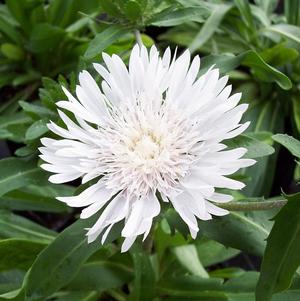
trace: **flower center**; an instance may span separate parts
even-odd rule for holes
[[[160,148],[156,141],[149,135],[145,134],[144,133],[136,143],[134,149],[135,154],[140,158],[145,160],[154,159],[158,157],[160,152]]]
[[[171,189],[177,192],[178,180],[184,177],[197,157],[199,145],[198,142],[198,129],[193,120],[185,116],[182,111],[170,105],[163,104],[157,109],[142,107],[149,102],[145,101],[137,105],[136,109],[126,109],[126,105],[122,110],[118,110],[113,117],[114,120],[109,127],[104,128],[100,132],[103,136],[103,141],[106,141],[101,150],[101,155],[98,162],[103,166],[107,178],[112,183],[110,187],[116,186],[121,190],[125,189],[130,194],[135,194],[136,196],[145,195],[151,191],[155,192],[157,190],[168,195]]]

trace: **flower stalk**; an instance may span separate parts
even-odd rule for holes
[[[134,30],[134,34],[135,34],[136,41],[141,48],[143,44],[140,32],[139,30]]]
[[[219,203],[215,203],[217,206],[230,211],[261,211],[274,209],[283,207],[287,202],[287,200],[277,200],[275,201],[271,201],[251,202],[239,202]]]

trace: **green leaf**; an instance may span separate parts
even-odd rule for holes
[[[36,166],[36,161],[26,161],[21,159],[15,158],[8,158],[0,160],[0,167],[1,171],[0,178],[0,196],[2,196],[6,193],[13,190],[29,185],[34,184],[38,185],[47,183],[47,178],[44,172],[40,168]]]
[[[56,301],[97,301],[98,299],[98,293],[94,291],[86,292],[79,292],[73,291],[69,292],[57,293],[57,296],[55,296],[55,300],[53,296],[46,300],[52,301],[54,300]]]
[[[219,69],[221,74],[225,74],[233,70],[238,67],[241,63],[242,62],[242,58],[233,54],[223,54],[221,55],[209,55],[202,58],[201,63],[200,75],[202,75],[205,73],[214,65]]]
[[[289,150],[295,157],[300,158],[300,141],[286,134],[277,134],[273,136],[272,135],[272,139],[277,142],[279,143]]]
[[[22,38],[20,34],[13,25],[8,22],[1,16],[0,17],[0,32],[1,32],[7,36],[10,40],[20,45],[22,44]]]
[[[246,53],[242,60],[242,65],[244,65],[250,67],[254,70],[255,75],[261,80],[268,82],[275,82],[283,89],[287,90],[291,88],[292,84],[289,78],[284,74],[273,67],[267,64],[259,55],[259,54],[253,51],[250,51]]]
[[[5,87],[7,85],[11,85],[12,80],[15,78],[16,74],[17,73],[11,72],[7,73],[4,73],[0,74],[0,88]]]
[[[25,54],[23,50],[19,47],[13,44],[9,43],[5,43],[1,45],[1,51],[3,55],[9,59],[16,61],[20,61],[20,60],[24,59]]]
[[[247,292],[254,292],[259,276],[259,272],[250,271],[249,272],[245,272],[239,277],[234,278],[230,279],[223,285],[223,289],[226,291],[234,293]]]
[[[13,238],[13,239],[0,240],[0,255],[1,259],[0,264],[0,271],[14,269],[28,269],[31,265],[37,256],[47,244],[35,241],[20,239]]]
[[[74,290],[79,290],[83,291],[88,290],[94,290],[99,292],[114,288],[118,288],[132,280],[133,276],[132,270],[122,264],[113,262],[105,261],[97,262],[93,262],[83,265],[79,272],[67,287],[67,289]]]
[[[226,145],[227,145],[231,148],[243,147],[248,149],[246,150],[248,150],[244,157],[247,158],[252,158],[252,159],[261,157],[268,156],[274,153],[274,148],[267,144],[259,140],[254,138],[256,136],[251,136],[251,133],[246,133],[248,134],[243,134],[237,137],[230,140],[226,141]],[[271,134],[268,135],[271,137]]]
[[[232,212],[228,215],[223,217],[213,219],[209,221],[198,221],[199,227],[204,235],[225,245],[237,249],[242,250],[248,253],[260,256],[262,256],[265,248],[266,243],[265,240],[269,233],[269,231],[264,224],[258,222],[251,214],[247,214]],[[266,224],[269,222],[265,222]]]
[[[284,11],[287,21],[287,23],[300,26],[300,5],[299,1],[291,0],[287,0],[285,1],[284,2]]]
[[[269,64],[275,66],[282,66],[288,63],[292,62],[299,56],[299,52],[295,49],[286,47],[283,43],[276,45],[273,47],[265,49],[260,53],[261,57]]]
[[[62,40],[65,34],[65,31],[58,27],[45,23],[43,24],[39,24],[35,26],[34,27],[31,34],[30,39],[30,49],[35,53],[48,52],[46,51],[53,50],[58,47]]]
[[[6,194],[0,198],[0,209],[20,210],[22,211],[26,210],[30,211],[51,212],[57,213],[61,212],[65,212],[69,211],[69,207],[66,204],[55,199],[56,197],[69,196],[74,194],[75,188],[65,185],[54,185],[49,183],[47,186],[42,186],[30,185],[17,190],[12,191]]]
[[[97,220],[98,216],[95,216],[87,220],[79,220],[70,226],[57,236],[55,240],[42,251],[33,264],[30,270],[24,285],[25,296],[27,301],[44,299],[69,283],[76,275],[85,261],[102,246],[101,245],[99,240],[88,245],[86,235],[86,228],[90,227]]]
[[[240,268],[239,268],[229,267],[231,268],[226,268],[214,270],[209,273],[209,276],[215,278],[224,278],[228,279],[235,278],[239,277],[244,274],[244,270]]]
[[[35,153],[37,153],[37,144],[40,142],[38,141],[34,141],[33,143],[29,144],[28,144],[17,149],[14,154],[18,157],[26,157]]]
[[[174,277],[170,276],[163,279],[158,283],[158,291],[165,295],[181,297],[199,297],[195,300],[213,300],[220,301],[227,300],[225,294],[221,292],[221,285],[223,281],[222,279],[212,278],[207,279],[197,276],[184,276]]]
[[[42,120],[35,121],[27,130],[25,135],[25,139],[28,141],[36,139],[42,136],[49,131],[47,125],[49,121],[48,119],[40,119]]]
[[[124,6],[124,11],[126,16],[129,20],[133,20],[133,21],[139,18],[142,12],[141,4],[139,4],[139,2],[135,0],[130,0],[126,2]]]
[[[20,128],[21,125],[25,125],[27,126],[30,122],[31,124],[31,118],[30,118],[23,113],[18,113],[7,116],[0,116],[0,137],[3,138],[7,138],[12,136],[12,133],[9,132],[9,128],[12,126],[17,126]]]
[[[299,133],[300,133],[300,97],[295,96],[292,98],[293,106],[293,114],[296,127]]]
[[[0,238],[9,238],[24,239],[34,241],[41,243],[48,243],[52,241],[56,236],[56,232],[47,229],[23,217],[19,216],[7,211],[0,210]]]
[[[150,26],[151,25],[162,27],[167,27],[179,25],[184,23],[193,21],[202,23],[209,14],[209,10],[207,8],[203,7],[199,7],[195,8],[182,8],[175,10],[169,11],[171,10],[167,9],[157,14],[147,22]]]
[[[57,0],[53,0],[54,1],[51,1],[48,10],[49,8],[49,20],[52,24],[56,24],[60,25],[65,24],[69,22],[70,14],[70,9],[71,11],[73,4],[74,6],[74,1],[70,0],[61,1]]]
[[[218,69],[219,68],[221,73],[226,73],[229,71],[233,70],[240,65],[248,66],[252,69],[257,77],[261,80],[267,82],[275,82],[282,88],[287,90],[291,88],[292,84],[289,78],[284,74],[273,67],[269,65],[261,58],[259,54],[252,50],[250,50],[240,54],[237,56],[225,54],[226,55],[211,55],[203,58],[201,62],[202,63],[200,73],[204,74],[214,63]]]
[[[206,267],[208,266],[217,264],[227,260],[235,256],[241,252],[238,250],[226,247],[224,245],[217,242],[213,240],[209,240],[203,237],[201,238],[197,238],[195,243],[201,263]]]
[[[31,117],[35,119],[46,118],[57,118],[57,114],[56,114],[51,110],[43,106],[32,103],[30,103],[23,101],[19,101],[19,103],[23,110]]]
[[[234,0],[234,2],[236,6],[240,12],[242,18],[247,27],[251,29],[252,31],[256,29],[255,28],[253,21],[253,17],[251,13],[250,5],[248,0]]]
[[[255,3],[261,7],[269,16],[277,6],[279,1],[280,0],[255,0]]]
[[[261,23],[259,24],[265,27],[270,26],[271,22],[271,21],[266,11],[264,11],[264,9],[256,5],[250,4],[251,13],[256,20]],[[268,0],[264,1],[267,2]],[[278,0],[274,0],[276,1]]]
[[[29,20],[28,11],[26,4],[27,1],[21,1],[21,2],[13,0],[6,0],[6,4],[9,10],[13,16],[19,23],[21,25],[23,30],[27,33],[29,33],[31,29],[30,18]]]
[[[281,35],[281,36],[299,44],[300,44],[300,31],[298,26],[291,25],[287,24],[278,24],[265,28],[266,31],[269,31],[274,32]]]
[[[207,19],[199,32],[193,40],[189,46],[190,51],[193,52],[197,49],[198,49],[210,39],[219,26],[221,22],[227,13],[232,7],[232,5],[224,4],[218,4],[220,5],[216,5],[208,19]]]
[[[16,270],[17,269],[13,270],[1,272],[0,273],[0,294],[1,294],[17,289],[21,286],[25,273],[24,271]],[[1,297],[0,299],[1,301]]]
[[[15,290],[11,291],[0,295],[0,301],[4,301],[8,300],[15,301],[23,301],[24,299],[23,293],[20,288]]]
[[[63,0],[65,1],[57,0],[53,0],[49,2],[49,7],[47,7],[47,12],[49,15],[49,21],[54,25],[64,28],[74,22],[80,17],[79,12],[87,15],[94,13],[100,16],[100,4],[100,0],[91,0],[87,1],[83,0]]]
[[[113,25],[115,26],[111,26],[95,36],[93,40],[90,42],[88,47],[84,55],[85,59],[89,59],[93,58],[98,55],[100,56],[103,50],[109,46],[127,32],[128,31],[124,28],[117,25]]]
[[[156,253],[158,257],[159,260],[163,260],[162,259],[168,248],[173,248],[171,247],[177,246],[184,245],[186,241],[184,237],[179,233],[175,233],[171,234],[171,230],[169,225],[166,219],[162,219],[162,220],[158,227],[156,227],[154,237],[154,242]]]
[[[134,265],[134,276],[133,289],[130,295],[128,300],[133,301],[137,301],[141,300],[146,301],[152,301],[155,296],[155,276],[153,267],[149,256],[145,256],[145,254],[141,252],[137,251],[131,253],[133,259]]]
[[[199,295],[198,297],[192,296],[189,295],[189,292],[186,292],[186,296],[171,296],[164,299],[164,301],[200,301],[198,300],[205,301],[228,301],[228,299],[224,293],[220,292],[213,292],[208,291],[200,293],[197,294]],[[241,301],[247,301],[245,300],[238,300]],[[200,300],[199,298],[200,296]]]
[[[264,101],[260,99],[250,103],[250,106],[246,112],[243,119],[244,121],[248,120],[252,121],[249,127],[249,131],[256,133],[271,132],[280,132],[284,130],[283,128],[285,115],[282,111],[282,105],[286,98],[279,97],[279,99],[268,99]],[[251,179],[243,190],[244,195],[249,197],[265,195],[269,194],[273,185],[273,179],[275,172],[276,163],[278,152],[276,152],[271,156],[258,158],[257,163],[253,166],[244,170],[244,174]],[[273,147],[278,149],[277,144]],[[265,142],[269,144],[269,140]]]
[[[270,301],[273,293],[282,291],[290,287],[293,275],[300,264],[300,195],[299,193],[292,196],[286,196],[288,202],[275,217],[275,222],[267,241],[267,245],[262,264],[260,277],[257,285],[256,294],[256,301]]]
[[[117,2],[113,1],[100,0],[100,4],[102,9],[111,16],[118,18],[119,18],[123,17],[121,12],[120,7],[119,7]]]
[[[189,283],[189,285],[180,285],[179,280],[172,285],[167,285],[171,292],[168,294],[173,295],[179,294],[176,297],[174,296],[164,299],[168,301],[185,301],[189,300],[194,301],[217,301],[221,300],[232,301],[255,301],[254,291],[259,276],[259,272],[248,271],[250,272],[244,272],[240,269],[235,271],[241,275],[238,277],[231,278],[221,285],[216,285],[209,290],[201,291],[203,284],[199,283],[199,291],[195,292],[197,289],[197,279],[188,279],[184,281]],[[298,301],[300,294],[299,278],[297,278],[291,289],[282,293],[276,294],[273,296],[272,301]],[[198,292],[199,297],[202,291],[202,294],[200,298],[195,296]]]
[[[198,221],[200,232],[207,237],[220,243],[226,246],[241,250],[254,255],[262,256],[265,248],[266,243],[265,240],[269,233],[269,229],[272,223],[261,213],[256,212],[254,213],[244,213],[232,212],[228,215],[223,217],[215,217],[214,219],[207,221]],[[186,225],[179,216],[173,209],[168,209],[165,214],[169,224],[176,228],[177,230],[185,235],[188,233],[188,229]]]
[[[97,13],[94,13],[86,17],[84,17],[76,21],[66,28],[66,32],[70,33],[74,33],[79,31],[87,26],[92,22],[93,18],[97,17]]]
[[[41,75],[37,72],[33,71],[30,70],[28,73],[17,75],[12,82],[12,85],[16,87],[17,86],[28,84],[28,83],[33,82],[40,79]]]
[[[205,278],[209,278],[208,274],[204,268],[198,256],[197,251],[195,245],[183,245],[185,246],[180,246],[176,247],[172,250],[176,257],[183,267],[193,275],[199,276]]]

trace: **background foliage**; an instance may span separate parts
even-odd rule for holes
[[[97,300],[138,301],[164,300],[173,301],[199,300],[206,301],[300,301],[300,237],[300,196],[296,184],[300,177],[298,161],[300,157],[300,63],[300,0],[234,0],[230,1],[172,0],[63,0],[6,0],[0,4],[0,137],[1,141],[0,183],[0,300],[53,301],[93,301]],[[48,174],[39,168],[38,151],[41,136],[51,136],[46,126],[49,120],[58,121],[55,102],[65,98],[60,85],[68,86],[74,92],[78,70],[91,69],[91,62],[101,62],[101,52],[116,53],[126,61],[135,42],[134,30],[141,30],[143,43],[149,48],[154,42],[161,50],[168,46],[180,52],[187,47],[195,54],[201,54],[201,73],[215,63],[222,73],[228,73],[235,90],[243,92],[243,101],[251,105],[244,118],[252,123],[246,134],[231,141],[229,147],[244,146],[249,149],[247,156],[258,161],[256,165],[235,175],[247,183],[246,189],[234,194],[235,201],[248,202],[262,202],[266,199],[289,201],[283,208],[264,211],[232,211],[230,215],[199,223],[201,231],[196,240],[190,239],[186,227],[171,208],[165,208],[153,231],[152,238],[143,245],[138,241],[129,253],[119,254],[119,224],[114,230],[104,247],[98,242],[87,245],[84,231],[96,217],[86,220],[77,220],[78,212],[57,201],[54,197],[75,194],[79,183],[68,185],[52,185],[47,180]]]

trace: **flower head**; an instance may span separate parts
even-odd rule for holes
[[[64,88],[68,101],[58,101],[57,106],[74,114],[75,122],[59,109],[59,115],[67,128],[63,128],[51,122],[48,126],[51,131],[63,138],[61,139],[42,138],[41,159],[48,162],[41,167],[54,173],[49,179],[52,183],[63,183],[82,177],[82,182],[86,183],[94,179],[95,183],[76,196],[57,198],[73,207],[86,207],[81,214],[81,218],[88,218],[103,209],[98,221],[87,231],[88,241],[93,242],[101,233],[103,243],[113,225],[122,220],[126,221],[121,235],[126,238],[121,249],[127,251],[138,235],[144,234],[144,238],[149,234],[153,219],[160,213],[160,204],[157,195],[165,202],[170,202],[188,226],[193,237],[198,233],[197,218],[208,221],[214,215],[226,215],[227,211],[216,206],[213,202],[226,202],[231,200],[231,196],[216,192],[216,188],[242,189],[245,184],[227,177],[241,168],[252,165],[254,160],[240,158],[248,151],[244,148],[227,150],[222,141],[237,136],[245,130],[249,123],[240,124],[241,117],[247,108],[246,104],[238,104],[242,94],[230,95],[232,86],[226,86],[228,76],[219,78],[219,70],[212,68],[199,78],[200,59],[197,55],[190,64],[190,51],[185,51],[178,59],[172,58],[168,48],[161,58],[154,45],[149,54],[144,46],[140,47],[136,45],[132,50],[128,69],[118,55],[102,55],[107,68],[99,64],[93,64],[102,79],[101,89],[86,70],[79,74],[79,84],[76,88],[76,99]]]

